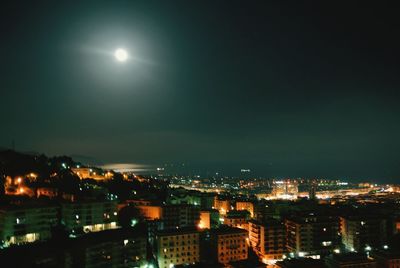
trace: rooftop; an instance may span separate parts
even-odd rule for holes
[[[372,257],[381,257],[389,259],[400,259],[400,250],[383,250],[379,251],[374,251],[371,253]]]
[[[283,261],[277,262],[278,267],[285,268],[323,268],[327,267],[324,262],[323,260],[319,260],[310,258],[304,258],[300,259],[288,259]]]
[[[255,220],[255,219],[248,221],[254,224],[266,226],[283,226],[284,224],[280,221],[273,218],[266,218],[268,219],[260,220]]]
[[[358,253],[348,253],[344,254],[337,254],[331,255],[328,259],[332,260],[335,262],[342,263],[342,264],[346,263],[347,264],[363,262],[374,262],[374,261],[368,258],[366,254]]]
[[[104,242],[116,241],[120,241],[129,238],[145,238],[146,234],[145,229],[139,228],[121,228],[109,230],[106,230],[99,232],[90,233],[80,237],[73,239],[75,240],[70,240],[75,246],[73,247],[81,247],[87,245],[93,245]]]
[[[247,234],[247,231],[243,229],[233,227],[225,226],[227,225],[223,225],[218,228],[214,229],[211,229],[210,232],[212,234],[220,235],[229,234],[240,234],[242,233]]]
[[[165,236],[178,235],[187,234],[198,233],[199,231],[194,227],[184,227],[180,228],[177,228],[161,230],[158,230],[157,233],[158,236]]]

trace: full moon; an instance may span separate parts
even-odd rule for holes
[[[128,54],[126,50],[120,48],[116,50],[115,49],[114,56],[119,62],[125,62],[128,58]]]

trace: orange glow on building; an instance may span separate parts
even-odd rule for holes
[[[395,224],[395,227],[396,233],[400,233],[400,219],[398,219]]]
[[[228,226],[243,229],[248,230],[249,226],[248,221],[245,217],[241,217],[235,216],[233,217],[229,216],[225,216],[224,219],[224,224]]]
[[[209,211],[201,211],[200,214],[200,221],[198,225],[199,228],[202,229],[210,229],[210,225],[211,220],[210,213]]]
[[[103,180],[107,180],[113,178],[113,173],[109,171],[103,174],[99,174],[99,173],[90,168],[71,168],[71,171],[78,176],[79,176],[80,179],[93,179],[99,181]]]
[[[6,195],[23,195],[34,196],[34,192],[27,186],[25,185],[23,177],[17,177],[13,178],[9,176],[7,176],[4,184],[5,192]]]
[[[253,219],[254,213],[254,206],[252,202],[245,201],[243,202],[236,202],[236,210],[246,210],[250,212],[250,215]]]
[[[37,193],[37,197],[44,196],[46,196],[50,198],[54,198],[57,197],[57,189],[53,188],[43,187],[39,188],[38,188],[36,192]]]
[[[144,217],[149,220],[151,220],[160,219],[162,216],[162,208],[163,207],[159,206],[141,205],[139,206],[137,206],[143,216]]]
[[[214,204],[214,208],[218,210],[221,215],[226,215],[226,214],[230,209],[230,204],[229,200],[223,200],[215,199]]]
[[[211,229],[210,232],[211,237],[210,242],[212,250],[212,254],[210,257],[217,260],[219,263],[226,264],[233,261],[237,261],[244,260],[248,258],[248,247],[246,239],[248,235],[247,231],[241,229],[229,227],[221,227],[217,229]]]

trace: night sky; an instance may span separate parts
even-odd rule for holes
[[[236,175],[241,168],[251,168],[254,175],[287,177],[292,176],[364,179],[393,182],[400,178],[400,114],[399,95],[400,23],[397,9],[391,6],[361,5],[332,1],[305,4],[300,1],[159,1],[63,1],[15,1],[1,6],[0,73],[0,147],[10,147],[13,139],[17,150],[41,152],[51,155],[65,154],[95,160],[102,163],[138,163],[159,166],[165,163],[185,164],[185,170],[200,172],[217,172]],[[115,61],[111,53],[118,47],[125,47],[131,56],[129,61],[121,64]]]

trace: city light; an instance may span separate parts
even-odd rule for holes
[[[369,4],[320,2],[316,5],[288,4],[277,1],[261,1],[220,4],[213,2],[199,4],[194,1],[173,1],[159,5],[145,1],[93,1],[81,4],[60,0],[50,4],[13,3],[0,18],[2,25],[1,127],[0,162],[0,253],[2,266],[60,266],[161,268],[188,267],[380,267],[400,264],[400,138],[400,85],[399,72],[400,46],[398,10],[384,3]]]
[[[298,255],[299,257],[303,257],[308,253],[304,252],[299,252]]]

